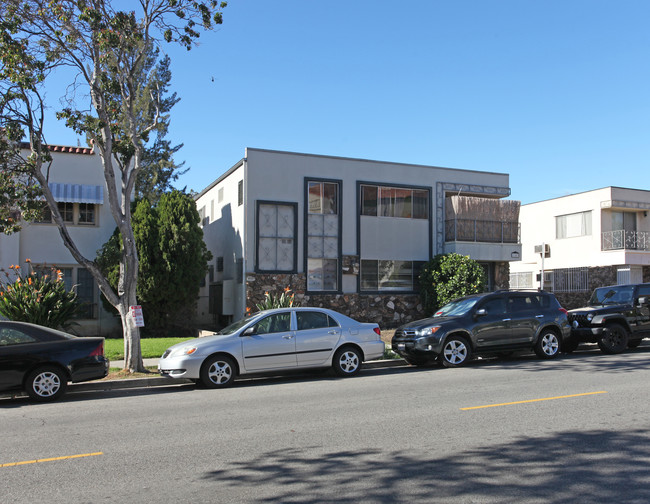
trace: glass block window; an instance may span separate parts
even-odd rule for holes
[[[307,230],[307,289],[311,291],[338,291],[339,263],[339,244],[340,240],[339,217],[339,184],[334,182],[325,182],[309,181],[307,185],[308,189],[307,197],[308,201]]]
[[[295,270],[295,238],[296,212],[294,204],[269,203],[258,203],[258,237],[257,266],[259,271],[283,271],[290,272]]]

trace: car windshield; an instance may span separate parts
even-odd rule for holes
[[[595,305],[624,304],[631,303],[633,298],[634,286],[614,286],[612,287],[606,287],[595,289],[588,304]]]
[[[236,332],[244,326],[253,321],[258,319],[264,312],[257,312],[257,313],[239,320],[220,330],[215,333],[221,335],[227,335],[232,334]]]
[[[434,317],[451,316],[460,316],[464,315],[478,302],[479,298],[463,298],[451,302],[444,306],[434,314]]]

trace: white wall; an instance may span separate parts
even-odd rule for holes
[[[523,205],[520,212],[522,247],[522,261],[510,263],[510,272],[539,271],[541,264],[540,255],[534,252],[534,245],[549,244],[551,251],[551,257],[544,260],[544,270],[578,267],[592,267],[629,264],[650,264],[650,252],[617,250],[609,251],[601,251],[602,231],[611,230],[611,210],[633,211],[637,213],[637,230],[642,231],[650,230],[650,218],[643,215],[643,208],[650,208],[650,191],[609,187],[539,202]],[[591,211],[592,217],[592,235],[560,239],[556,239],[556,216]]]
[[[196,201],[197,209],[205,209],[206,222],[203,226],[204,240],[213,257],[209,264],[214,268],[214,282],[220,282],[237,279],[237,259],[244,257],[244,245],[243,241],[244,231],[245,205],[239,206],[238,201],[238,183],[244,180],[245,167],[243,162],[237,164],[214,184],[201,193]],[[209,311],[209,277],[206,276],[206,285],[201,289],[198,310],[198,320],[204,322],[209,322],[213,319]],[[235,282],[225,284],[232,285],[234,290],[229,294],[235,298],[235,313],[243,313],[245,303],[243,298],[244,292],[242,285]],[[217,272],[217,261],[218,257],[223,257],[223,272]],[[221,193],[222,200],[218,201]]]
[[[52,155],[53,159],[49,172],[49,182],[90,185],[101,185],[104,189],[104,204],[96,206],[96,225],[81,225],[67,224],[68,231],[81,253],[90,260],[94,260],[98,249],[108,240],[116,226],[110,211],[106,186],[100,156],[94,153],[89,154],[54,151]],[[64,245],[57,226],[52,223],[23,223],[23,229],[18,233],[11,235],[0,234],[0,266],[6,270],[13,264],[19,265],[24,269],[26,258],[35,264],[43,264],[77,268],[78,264]],[[91,335],[104,334],[114,331],[119,324],[112,315],[102,310],[98,288],[94,297],[99,307],[99,319],[81,320],[76,328],[78,333]]]
[[[342,180],[342,208],[343,218],[342,241],[342,254],[347,255],[357,254],[357,181],[398,186],[430,187],[433,200],[433,220],[427,224],[431,226],[431,238],[435,240],[436,207],[435,203],[437,182],[445,182],[464,185],[469,193],[471,185],[508,188],[509,176],[504,174],[463,170],[417,165],[262,150],[248,148],[246,154],[248,169],[248,180],[247,197],[251,204],[247,210],[247,228],[246,243],[254,244],[255,230],[255,200],[259,199],[298,203],[298,271],[303,272],[303,258],[302,251],[304,220],[304,178]],[[423,229],[424,223],[407,219],[386,219],[381,223],[369,224],[370,220],[363,219],[362,240],[362,255],[370,251],[372,246],[379,247],[378,224],[384,237],[381,246],[383,250],[373,253],[378,258],[403,259],[428,259],[429,229]],[[253,271],[254,264],[249,260],[247,264],[248,271]],[[400,252],[401,256],[387,257],[390,253]]]

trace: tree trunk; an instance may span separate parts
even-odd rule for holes
[[[142,356],[140,341],[140,334],[139,327],[136,326],[132,316],[130,314],[130,304],[124,295],[120,301],[119,311],[122,323],[124,342],[124,370],[131,372],[146,372]]]

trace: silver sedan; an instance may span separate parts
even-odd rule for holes
[[[212,388],[227,387],[239,375],[287,370],[331,367],[338,376],[352,376],[358,373],[363,361],[377,359],[383,356],[385,344],[381,341],[379,325],[372,323],[361,323],[329,309],[296,307],[262,311],[234,323],[213,335],[186,341],[168,348],[159,361],[158,369],[161,375],[173,378],[188,378]]]

